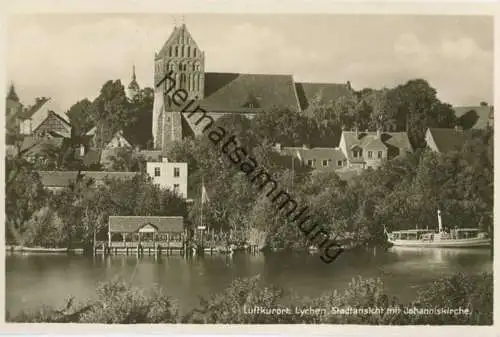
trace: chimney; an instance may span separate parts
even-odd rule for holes
[[[164,163],[168,163],[168,158],[165,156],[162,157],[162,162]]]
[[[378,129],[377,127],[376,136],[379,140],[380,139],[382,131],[380,127]]]
[[[355,126],[354,130],[356,138],[358,138],[359,134],[359,131],[357,126]]]
[[[455,125],[455,131],[460,132],[462,131],[462,127],[458,125]]]
[[[80,147],[79,152],[81,157],[83,157],[85,154],[85,148],[83,144],[80,144]]]
[[[276,143],[275,146],[276,149],[279,153],[281,150],[281,144],[280,143]]]

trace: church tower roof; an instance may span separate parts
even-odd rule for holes
[[[132,89],[139,90],[140,88],[137,82],[136,77],[135,69],[135,65],[133,65],[132,78],[132,79],[128,87],[128,89]]]
[[[18,96],[15,90],[14,84],[11,84],[7,97],[8,100],[12,100],[13,101],[18,102],[20,101]]]
[[[171,47],[175,45],[188,45],[195,48],[199,49],[195,41],[192,37],[185,24],[184,23],[179,26],[176,26],[171,34],[159,52],[157,53],[156,58],[167,57],[172,56],[171,51]]]

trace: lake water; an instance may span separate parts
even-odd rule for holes
[[[346,252],[329,265],[323,263],[317,255],[294,253],[274,253],[253,255],[245,254],[236,254],[232,257],[220,255],[186,258],[179,256],[163,256],[157,259],[147,256],[139,258],[132,256],[99,256],[93,257],[58,255],[27,255],[15,254],[6,256],[6,310],[16,314],[19,310],[36,308],[42,305],[62,305],[71,294],[78,299],[92,298],[97,283],[117,277],[121,277],[137,286],[149,287],[155,284],[164,288],[169,295],[179,300],[182,311],[190,309],[199,303],[198,297],[222,291],[237,277],[249,277],[259,274],[264,282],[280,286],[299,295],[315,296],[332,289],[344,289],[353,277],[379,277],[384,283],[387,292],[405,302],[413,300],[419,288],[424,287],[437,278],[460,271],[469,273],[492,272],[493,260],[489,249],[472,250],[392,248],[387,249],[376,248],[363,252]]]

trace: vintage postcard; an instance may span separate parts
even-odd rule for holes
[[[21,323],[58,323],[57,327],[115,326],[155,327],[166,325],[197,331],[229,332],[228,327],[250,332],[250,326],[295,332],[293,325],[367,330],[371,326],[483,326],[492,329],[494,316],[493,276],[494,216],[494,85],[494,12],[344,12],[200,12],[178,7],[141,11],[100,10],[96,1],[93,11],[22,11],[9,13],[6,22],[4,175],[5,330],[36,331]]]

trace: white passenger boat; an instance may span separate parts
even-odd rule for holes
[[[438,209],[438,222],[439,226],[438,231],[426,229],[415,229],[394,231],[390,233],[384,227],[384,231],[388,238],[388,242],[395,246],[416,247],[454,248],[463,248],[486,247],[491,245],[491,241],[486,232],[482,232],[477,228],[457,228],[446,231],[443,230],[441,218],[441,213]]]

